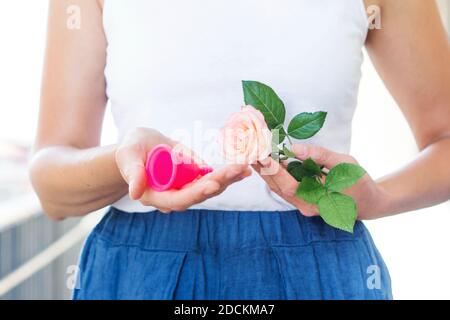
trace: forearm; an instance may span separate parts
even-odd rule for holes
[[[55,146],[41,149],[34,156],[30,169],[30,174],[33,185],[40,199],[44,211],[51,217],[55,219],[62,219],[72,216],[81,216],[106,206],[123,197],[127,192],[127,185],[120,173],[115,161],[116,146],[98,147],[83,150],[64,146]]]
[[[413,162],[402,169],[392,174],[382,178],[377,182],[383,191],[386,197],[386,201],[381,201],[376,218],[415,210],[435,205],[448,200],[450,197],[450,170],[448,158],[450,160],[450,138],[446,138],[438,141],[425,148]]]

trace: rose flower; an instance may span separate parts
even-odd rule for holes
[[[219,136],[219,143],[221,147],[221,151],[224,158],[231,163],[242,164],[254,164],[258,161],[264,160],[270,155],[272,148],[272,134],[265,121],[263,114],[252,106],[248,105],[243,107],[239,112],[233,114],[221,130]]]

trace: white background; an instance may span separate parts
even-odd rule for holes
[[[39,98],[39,87],[44,48],[47,7],[47,0],[0,0],[0,141],[10,141],[27,145],[31,144],[36,126]],[[367,223],[378,246],[390,270],[393,282],[394,298],[399,299],[450,299],[450,231],[450,207],[447,203],[436,207]],[[415,157],[417,150],[408,126],[367,58],[363,70],[359,106],[355,119],[352,153],[374,178],[379,177],[400,167]],[[115,132],[110,117],[107,117],[104,133],[104,142],[114,142]]]

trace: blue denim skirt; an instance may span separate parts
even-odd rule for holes
[[[391,286],[388,271],[367,230],[362,222],[357,222],[353,235],[327,226],[320,217],[306,218],[297,211],[279,212],[247,212],[192,210],[180,213],[164,214],[157,211],[146,213],[128,213],[112,208],[87,238],[80,260],[78,285],[74,292],[74,299],[209,299],[392,299]]]

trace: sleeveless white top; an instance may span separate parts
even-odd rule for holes
[[[271,86],[285,103],[287,110],[287,121],[300,112],[329,111],[324,127],[317,136],[307,141],[339,152],[348,153],[350,145],[352,120],[356,105],[363,57],[362,50],[367,34],[368,26],[363,0],[189,0],[104,0],[104,28],[108,43],[106,71],[107,93],[120,138],[130,129],[141,126],[154,128],[190,147],[214,167],[218,168],[223,165],[217,150],[216,133],[232,113],[238,111],[243,103],[241,80],[256,80]],[[198,205],[193,208],[219,210],[264,211],[289,210],[294,208],[269,191],[263,180],[255,174],[249,178],[228,188],[223,194]],[[127,196],[112,205],[117,208],[129,212],[152,211]]]

